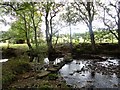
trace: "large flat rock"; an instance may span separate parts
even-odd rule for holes
[[[43,71],[45,72],[38,73],[36,77],[38,79],[40,79],[48,75],[49,74],[51,73],[48,71]]]
[[[47,71],[54,72],[55,72],[59,69],[55,68],[51,68],[53,67],[49,68],[48,67]]]

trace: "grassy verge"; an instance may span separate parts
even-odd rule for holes
[[[9,44],[9,48],[13,48],[17,49],[28,50],[28,48],[27,44]],[[47,46],[44,42],[43,44],[39,44],[39,50],[44,51],[48,50],[47,49]],[[0,43],[0,48],[6,49],[7,47],[8,49],[8,44],[6,43]],[[35,48],[35,46],[36,45],[32,44],[32,47]]]
[[[9,44],[9,49],[10,48],[20,49],[24,50],[28,50],[28,48],[27,44]],[[0,43],[0,48],[5,49],[8,47],[8,44],[6,43]]]
[[[3,87],[5,87],[11,83],[15,80],[16,80],[17,76],[17,75],[22,74],[31,70],[31,67],[28,62],[27,58],[23,57],[25,58],[22,57],[20,58],[12,58],[8,60],[10,61],[8,61],[4,63],[3,62],[2,69],[2,83]]]

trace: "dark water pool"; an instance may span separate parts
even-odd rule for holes
[[[74,60],[70,63],[64,65],[59,71],[59,72],[63,78],[64,78],[68,85],[70,85],[74,87],[81,88],[85,87],[88,88],[120,88],[120,70],[119,72],[120,64],[120,59],[110,58],[108,58],[108,59],[104,61],[96,60],[83,60],[85,59],[78,60]]]

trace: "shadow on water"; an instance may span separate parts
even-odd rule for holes
[[[59,72],[63,77],[69,86],[70,85],[74,87],[81,88],[92,88],[90,89],[95,88],[120,88],[119,85],[120,87],[120,79],[119,75],[120,73],[119,69],[120,61],[119,59],[109,58],[105,61],[101,61],[95,62],[93,63],[94,60],[74,60],[70,63],[69,64],[65,64],[59,71]]]

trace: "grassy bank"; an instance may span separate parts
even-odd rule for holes
[[[27,44],[9,44],[9,48],[19,49],[24,50],[28,50],[28,48]],[[47,47],[45,43],[39,45],[39,50],[42,51],[46,51],[47,49]],[[8,44],[6,43],[0,43],[0,47],[1,49],[5,49],[8,48]],[[32,47],[35,48],[35,46],[36,45],[32,44]]]
[[[18,76],[22,74],[25,74],[30,71],[32,67],[31,68],[31,63],[29,61],[29,57],[24,53],[17,53],[21,50],[22,52],[26,52],[28,49],[26,44],[16,44],[12,45],[11,43],[10,48],[13,48],[8,51],[9,52],[15,51],[16,56],[15,56],[11,58],[7,62],[3,63],[2,72],[2,79],[3,87],[9,87],[7,86],[14,82],[12,81],[16,81],[13,85],[19,86],[20,83],[21,87],[23,86],[21,85],[25,85],[25,86],[25,87],[29,86],[30,88],[33,87],[47,88],[48,89],[60,86],[66,87],[68,86],[64,85],[66,83],[64,82],[60,82],[60,81],[58,77],[61,77],[56,74],[51,74],[46,77],[45,78],[36,80],[35,75],[33,80],[32,78],[30,83],[29,81],[30,80],[25,79],[21,80],[21,78],[19,78],[20,82],[17,82]],[[91,44],[87,43],[82,43],[84,44],[73,44],[73,54],[77,56],[74,57],[80,56],[82,54],[98,54],[113,55],[120,56],[120,52],[118,48],[118,45],[116,44],[102,43],[104,44],[96,44],[96,51],[93,52],[91,49]],[[47,54],[47,46],[44,44],[40,46],[38,50],[39,52],[41,64],[40,65],[42,66],[44,58]],[[59,44],[58,46],[57,44],[56,50],[61,52],[65,55],[67,55],[68,52],[70,52],[69,44]],[[8,49],[7,46],[1,45],[0,47],[4,48],[3,49],[3,51],[7,52]],[[27,80],[28,85],[27,86],[24,82]],[[5,53],[6,57],[8,54],[9,53]],[[32,85],[32,83],[36,83],[37,84]],[[38,74],[35,72],[34,72],[34,73]],[[37,80],[37,83],[36,82]],[[17,83],[19,84],[16,84]],[[29,85],[30,84],[30,87]]]
[[[80,44],[74,45],[73,50],[73,54],[76,56],[80,56],[82,54],[93,54],[102,55],[100,54],[106,55],[118,57],[120,58],[119,55],[120,57],[120,52],[118,44],[114,43],[102,43],[96,44],[96,49],[97,50],[93,51],[92,52],[91,45],[90,43],[84,43]]]
[[[8,62],[2,63],[2,83],[3,87],[6,87],[11,83],[16,80],[18,75],[21,74],[28,72],[31,70],[31,67],[28,61],[29,61],[27,57],[26,58],[24,57],[25,58],[22,57],[20,58],[12,58],[7,61]]]

